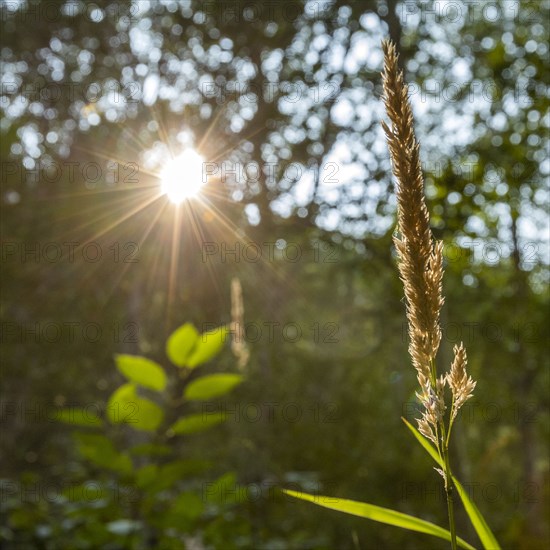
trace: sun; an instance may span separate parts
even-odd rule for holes
[[[169,161],[160,174],[161,182],[161,192],[166,195],[173,204],[180,204],[185,200],[197,196],[203,186],[206,182],[206,177],[203,173],[204,160],[194,149],[188,149]]]

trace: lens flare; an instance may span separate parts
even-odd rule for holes
[[[178,156],[169,161],[161,173],[161,190],[169,199],[173,204],[179,204],[186,200],[194,197],[198,195],[201,189],[206,182],[206,176],[203,172],[204,160],[197,152],[191,149],[187,149]]]

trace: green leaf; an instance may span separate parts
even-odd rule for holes
[[[208,361],[217,355],[220,351],[225,343],[228,332],[228,328],[226,325],[210,331],[201,334],[196,343],[196,345],[188,359],[186,361],[186,366],[190,368],[194,368]]]
[[[162,409],[156,404],[149,400],[137,395],[135,384],[124,384],[115,391],[109,400],[107,408],[107,414],[110,421],[115,424],[120,423],[127,424],[134,429],[142,431],[155,431],[162,422],[164,414]]]
[[[134,429],[144,431],[155,431],[159,426],[162,423],[164,414],[162,409],[155,403],[149,400],[139,397],[138,396],[137,403],[138,410],[137,413],[137,420],[136,424],[132,426]]]
[[[289,490],[283,490],[283,492],[293,497],[313,503],[319,506],[398,527],[431,535],[449,541],[451,540],[451,535],[449,531],[427,521],[393,510],[365,503],[332,497],[315,495]],[[475,548],[462,539],[457,538],[457,542],[459,546],[468,550],[475,550]]]
[[[169,337],[166,344],[166,353],[170,360],[176,365],[180,367],[185,366],[188,358],[195,347],[199,338],[199,333],[192,324],[186,323],[174,331]]]
[[[171,426],[169,431],[175,434],[189,434],[203,431],[219,424],[225,420],[225,414],[220,412],[218,413],[208,414],[202,413],[194,414],[183,417],[178,420]]]
[[[246,501],[248,494],[246,488],[237,484],[236,474],[233,472],[227,472],[214,481],[203,483],[203,497],[207,502],[220,505],[228,505],[241,503]]]
[[[93,411],[88,411],[87,409],[71,408],[67,408],[65,409],[60,409],[57,419],[58,421],[72,425],[92,427],[99,427],[103,423],[100,417]]]
[[[402,416],[402,420],[412,433],[422,446],[438,464],[442,468],[444,468],[444,464],[437,451],[435,447],[411,424]]]
[[[482,543],[485,550],[500,550],[500,546],[481,513],[473,501],[469,497],[467,493],[456,477],[451,472],[451,477],[454,484],[461,499],[472,524]],[[443,462],[432,444],[424,437],[420,434],[416,428],[409,423],[403,416],[402,419],[405,424],[424,448],[436,462],[440,467],[444,467]]]
[[[206,376],[196,379],[189,383],[184,392],[184,397],[188,400],[205,400],[221,396],[229,392],[235,387],[243,381],[243,375],[227,373],[225,374],[215,374]]]
[[[478,535],[485,550],[500,550],[500,546],[481,513],[473,501],[469,497],[466,491],[454,475],[452,475],[452,480],[463,503],[465,509],[475,530]]]
[[[82,456],[92,462],[104,468],[115,471],[122,474],[127,474],[131,473],[133,467],[131,459],[128,455],[118,452],[113,445],[110,439],[101,434],[77,433],[75,437],[77,449]]]
[[[107,417],[111,423],[132,423],[136,422],[136,404],[134,400],[136,396],[135,387],[132,383],[127,383],[116,389],[111,396],[107,404]]]
[[[167,381],[166,375],[162,367],[157,363],[144,357],[124,354],[115,355],[116,365],[119,371],[129,380],[143,387],[158,391],[161,391],[165,389]]]

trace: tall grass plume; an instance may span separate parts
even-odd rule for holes
[[[416,371],[420,388],[417,395],[423,407],[422,417],[418,420],[419,432],[434,444],[446,468],[438,470],[444,478],[453,548],[456,547],[451,477],[448,451],[451,428],[461,406],[471,397],[476,384],[466,372],[467,360],[466,352],[462,343],[454,348],[454,359],[448,372],[439,374],[436,364],[436,356],[441,342],[440,313],[444,300],[442,293],[443,267],[443,243],[434,239],[430,226],[430,219],[425,199],[424,182],[421,166],[419,144],[416,139],[413,124],[413,115],[403,74],[398,65],[398,57],[395,46],[391,41],[385,41],[383,45],[384,57],[383,85],[385,107],[392,126],[383,123],[391,156],[393,172],[397,183],[398,225],[394,241],[399,259],[398,268],[404,287],[410,344],[409,352]],[[447,407],[445,392],[447,385],[451,394],[450,414],[446,415]]]

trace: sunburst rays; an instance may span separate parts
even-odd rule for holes
[[[174,145],[174,136],[182,129],[176,118],[173,123],[160,114],[160,108],[149,108],[151,120],[156,122],[156,134],[146,140],[143,133],[124,128],[123,140],[115,137],[102,145],[75,146],[77,160],[89,162],[101,161],[119,167],[135,163],[139,168],[138,182],[129,184],[119,177],[117,181],[108,183],[103,179],[92,189],[79,189],[68,192],[62,190],[47,200],[56,209],[55,216],[56,229],[54,239],[60,242],[68,240],[79,243],[75,250],[76,254],[91,241],[118,242],[129,234],[139,251],[148,250],[146,257],[139,257],[139,261],[146,263],[146,286],[152,291],[160,286],[166,289],[167,323],[171,323],[173,312],[177,309],[178,297],[187,282],[181,278],[182,267],[191,260],[181,249],[188,250],[191,245],[200,247],[208,239],[244,246],[252,241],[230,216],[225,213],[225,207],[234,203],[218,169],[215,175],[209,175],[207,182],[197,195],[178,204],[171,204],[163,194],[160,183],[162,165],[148,169],[143,161],[145,152],[151,150],[156,143],[163,143],[170,156],[176,156],[182,152]],[[236,134],[232,144],[226,136],[216,144],[214,136],[219,135],[216,128],[224,111],[220,109],[202,134],[195,136],[197,144],[196,152],[207,162],[220,164],[246,140],[262,129],[256,129],[247,136]],[[210,285],[221,298],[225,294],[225,282],[217,280],[215,266],[209,261],[193,268],[204,271]],[[123,263],[110,279],[110,287],[103,293],[105,302],[113,297],[132,264]],[[87,263],[85,273],[80,273],[81,265],[77,263],[68,266],[73,275],[78,273],[81,283],[97,276],[100,263]],[[264,265],[270,261],[262,258]]]

